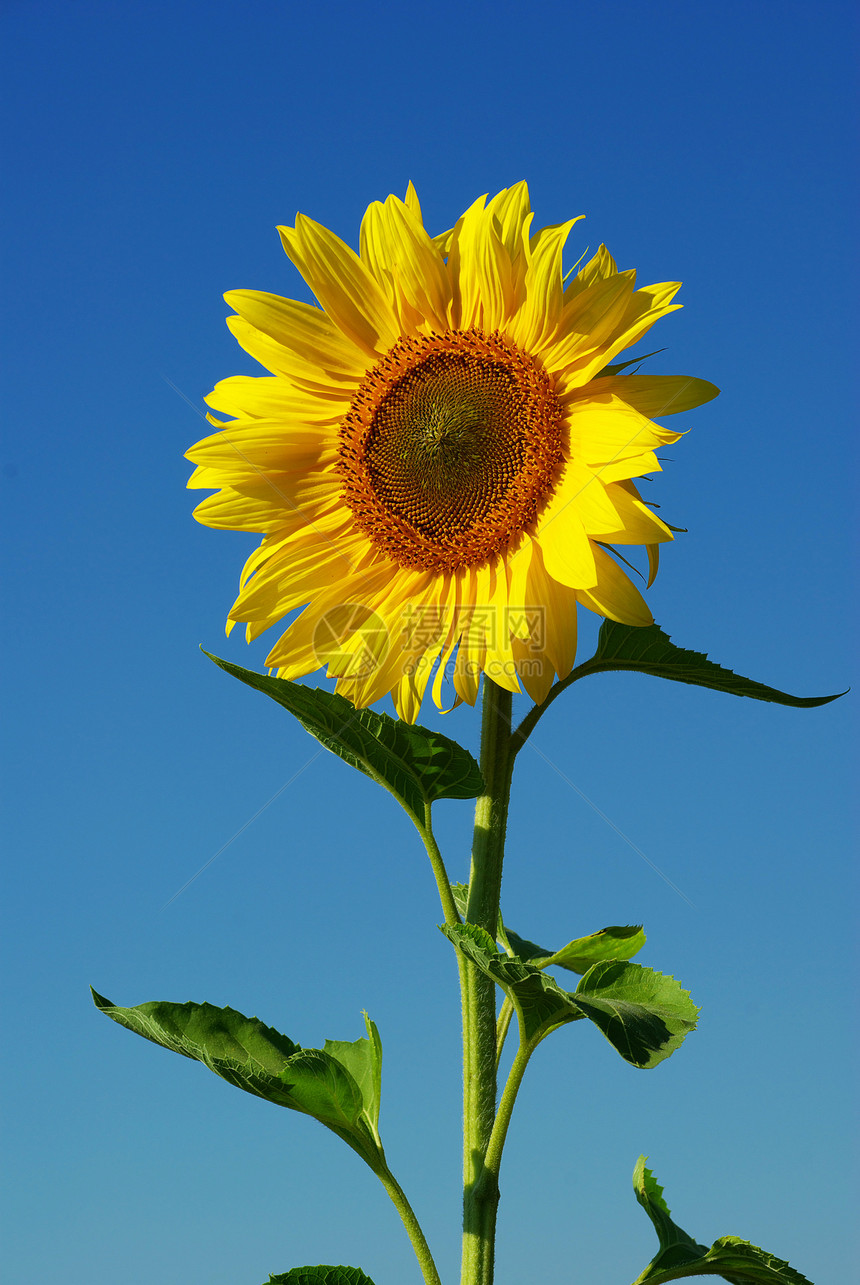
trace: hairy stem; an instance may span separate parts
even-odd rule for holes
[[[502,1153],[515,1101],[533,1047],[522,1043],[512,1064],[505,1087],[501,1097],[492,1132],[485,1157],[485,1169],[497,1186]]]
[[[493,1129],[496,1104],[496,985],[471,962],[463,959],[464,1129],[464,1222],[461,1285],[493,1285],[495,1226],[499,1195],[497,1175],[486,1170],[485,1157]],[[512,766],[511,743],[511,694],[484,677],[481,764],[485,790],[477,800],[466,920],[484,928],[495,937],[498,925],[504,846]]]
[[[496,1062],[497,1074],[501,1056],[513,1014],[513,1006],[510,1000],[506,998],[502,1005],[497,1022],[496,1037]]]
[[[425,1285],[441,1285],[441,1280],[425,1237],[417,1218],[402,1189],[386,1166],[376,1171],[381,1182],[396,1208],[408,1235],[420,1267]]]
[[[431,814],[431,804],[425,804],[425,817],[423,826],[417,826],[429,858],[439,894],[446,924],[461,923],[460,916],[457,910],[443,858],[432,829]]]

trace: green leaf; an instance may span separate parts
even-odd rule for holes
[[[456,947],[499,985],[511,1001],[517,1013],[523,1041],[535,1046],[553,1030],[564,1024],[581,1019],[584,1015],[573,1001],[573,997],[561,989],[554,980],[529,963],[500,953],[490,935],[478,926],[467,923],[460,925],[443,925],[441,930]]]
[[[284,1274],[270,1277],[267,1285],[374,1285],[369,1277],[358,1269],[352,1267],[319,1265],[294,1268]]]
[[[443,925],[442,932],[488,976],[500,986],[516,1010],[523,1042],[534,1046],[560,1026],[587,1016],[602,1032],[622,1057],[634,1066],[648,1070],[672,1054],[695,1024],[698,1010],[676,980],[635,964],[611,960],[594,965],[581,980],[575,994],[564,991],[554,980],[530,962],[500,953],[490,935],[473,924]]]
[[[368,1037],[349,1043],[327,1040],[323,1049],[304,1049],[279,1032],[232,1009],[203,1004],[156,1001],[129,1008],[118,1007],[93,991],[95,1006],[114,1021],[162,1047],[198,1061],[231,1084],[275,1104],[312,1116],[340,1137],[376,1171],[385,1162],[378,1131],[379,1101],[381,1077],[381,1045],[376,1027],[365,1014]]]
[[[509,929],[506,930],[509,943],[519,957],[530,961],[542,969],[552,966],[560,966],[581,975],[585,973],[596,963],[608,960],[628,960],[645,946],[646,936],[641,925],[609,926],[587,936],[575,939],[554,953],[520,937]]]
[[[640,1068],[652,1068],[670,1056],[695,1026],[699,1011],[688,994],[675,979],[638,965],[621,961],[607,961],[594,965],[581,980],[575,994],[575,999],[581,1009],[598,1027],[625,1060]]]
[[[323,1050],[348,1070],[359,1087],[367,1118],[372,1123],[375,1133],[378,1128],[381,1091],[382,1045],[377,1026],[364,1012],[364,1017],[368,1038],[360,1038],[353,1042],[325,1040]]]
[[[454,903],[460,915],[465,921],[468,902],[469,890],[469,885],[466,883],[453,883],[451,887]],[[499,918],[499,930],[502,931],[502,920],[500,913]]]
[[[421,826],[425,819],[425,805],[440,799],[471,799],[483,792],[484,784],[478,763],[466,749],[444,735],[368,709],[357,709],[343,696],[245,669],[203,651],[215,664],[251,687],[262,692],[288,710],[326,748],[386,788]]]
[[[672,1220],[662,1189],[645,1163],[647,1157],[641,1155],[634,1170],[633,1181],[636,1198],[646,1211],[657,1233],[660,1249],[655,1257],[632,1285],[660,1285],[686,1277],[711,1275],[719,1276],[735,1285],[809,1285],[809,1281],[786,1262],[737,1237],[721,1237],[709,1248],[696,1242]]]
[[[468,896],[469,885],[464,883],[455,883],[451,885],[452,893],[458,913],[465,919]]]
[[[734,695],[800,708],[820,706],[836,699],[843,693],[820,697],[796,697],[752,680],[740,676],[709,660],[706,654],[680,648],[656,625],[633,627],[605,619],[600,629],[596,654],[574,672],[578,678],[597,672],[632,671],[721,691]]]
[[[557,965],[582,975],[595,963],[609,959],[629,960],[646,944],[646,936],[641,925],[627,926],[609,926],[587,936],[576,939],[557,951],[552,951],[520,936],[503,924],[500,914],[499,943],[510,947],[520,960],[530,962],[540,969]],[[456,907],[461,917],[465,918],[468,896],[468,884],[456,883],[451,886]]]
[[[707,1247],[696,1242],[671,1219],[669,1208],[663,1196],[663,1189],[657,1182],[652,1171],[646,1167],[647,1156],[639,1156],[633,1177],[634,1193],[648,1215],[657,1233],[660,1246],[659,1258],[665,1259],[662,1265],[666,1267],[696,1260],[707,1253]]]

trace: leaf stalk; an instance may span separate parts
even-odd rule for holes
[[[420,1267],[425,1285],[441,1285],[441,1280],[432,1255],[418,1220],[404,1192],[386,1165],[385,1167],[376,1170],[377,1175],[397,1210],[411,1243]]]

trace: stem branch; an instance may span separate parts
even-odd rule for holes
[[[521,1044],[512,1064],[499,1105],[490,1140],[485,1157],[485,1167],[487,1172],[497,1184],[502,1152],[517,1094],[532,1051],[534,1046]]]

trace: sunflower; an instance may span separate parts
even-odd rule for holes
[[[194,517],[208,526],[261,533],[264,539],[245,564],[227,627],[243,622],[250,642],[297,607],[304,608],[271,649],[265,664],[287,679],[302,677],[324,665],[353,704],[367,706],[390,692],[400,717],[413,722],[434,669],[433,697],[441,706],[443,678],[451,668],[456,701],[475,702],[482,672],[510,691],[525,691],[538,704],[575,663],[577,605],[628,625],[648,625],[653,617],[614,546],[645,545],[653,581],[659,543],[673,539],[672,530],[645,504],[632,480],[660,469],[654,450],[680,438],[648,417],[689,410],[719,391],[703,379],[624,373],[608,364],[671,310],[680,282],[635,288],[635,271],[620,271],[604,246],[576,273],[562,274],[562,252],[575,219],[532,232],[528,188],[522,182],[468,208],[452,230],[434,238],[425,231],[416,191],[371,204],[362,220],[359,255],[326,228],[299,214],[294,227],[279,228],[283,246],[321,306],[254,291],[229,291],[229,326],[241,346],[271,373],[263,377],[235,376],[218,383],[206,402],[231,420],[186,453],[196,467],[188,486],[218,491],[198,505]]]

